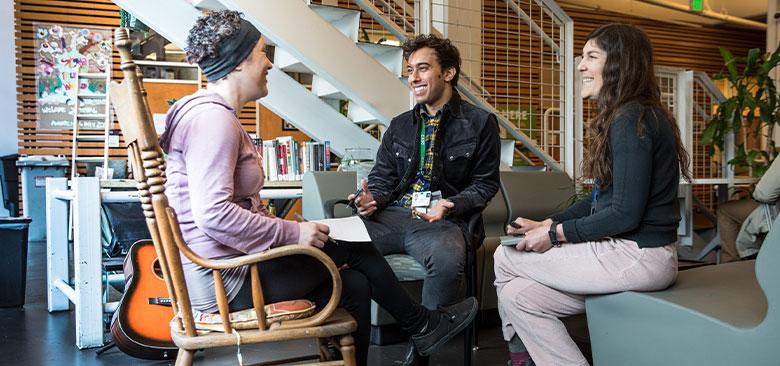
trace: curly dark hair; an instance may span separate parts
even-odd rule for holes
[[[215,58],[219,57],[219,44],[225,39],[239,32],[241,25],[241,19],[242,13],[237,11],[225,10],[219,10],[198,18],[195,24],[190,31],[187,40],[187,45],[185,49],[187,61],[191,63],[200,63],[203,59]]]
[[[437,60],[444,71],[450,68],[455,68],[455,74],[451,82],[453,86],[457,85],[461,68],[461,58],[458,50],[449,39],[439,37],[432,34],[422,34],[407,40],[402,46],[404,53],[404,59],[408,61],[409,56],[414,52],[422,48],[430,48],[434,50],[437,56]]]

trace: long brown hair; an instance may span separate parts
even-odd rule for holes
[[[583,161],[583,172],[586,177],[592,177],[602,188],[612,184],[612,163],[609,157],[609,128],[624,106],[631,102],[638,102],[642,107],[637,129],[641,137],[645,128],[641,122],[647,112],[653,114],[662,113],[674,136],[676,153],[680,167],[681,175],[690,182],[689,157],[681,141],[680,134],[675,118],[671,114],[661,103],[659,86],[654,72],[652,47],[648,36],[636,26],[617,23],[610,23],[597,28],[589,34],[586,41],[593,40],[606,54],[606,59],[602,74],[603,83],[597,97],[598,113],[592,120],[588,129],[590,140],[588,151]]]

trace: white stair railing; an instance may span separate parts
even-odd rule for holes
[[[535,1],[533,6],[536,10],[534,19],[513,0],[503,0],[505,7],[494,11],[525,25],[526,33],[501,31],[512,36],[540,39],[542,43],[533,56],[540,59],[539,65],[508,64],[504,61],[494,59],[491,63],[482,59],[483,54],[489,53],[487,47],[499,48],[496,40],[491,44],[483,39],[491,30],[483,29],[482,19],[486,16],[485,5],[480,3],[480,9],[473,9],[473,4],[460,1],[436,1],[426,0],[416,1],[413,7],[402,0],[351,0],[391,34],[402,42],[415,33],[428,30],[432,33],[450,38],[461,49],[463,64],[458,90],[471,102],[493,112],[498,116],[501,127],[552,170],[564,170],[574,177],[574,132],[573,24],[570,18],[552,1]],[[496,72],[489,76],[481,70],[483,66],[490,68],[514,68],[538,71],[527,80],[520,80],[519,76],[510,76],[508,71],[501,75]],[[541,119],[549,109],[559,110],[555,123],[540,125]],[[521,49],[516,46],[501,49],[502,57],[519,60],[519,56],[508,56],[521,54]],[[523,84],[528,90],[523,97],[519,88],[507,92],[505,84]],[[521,121],[511,116],[524,115],[535,115],[536,121]],[[546,95],[534,92],[547,86]],[[544,146],[539,145],[545,140],[549,142]],[[485,87],[486,81],[492,87]],[[551,125],[559,126],[550,130]],[[492,35],[499,34],[494,29]]]
[[[346,148],[353,147],[367,148],[375,154],[379,145],[378,141],[322,100],[313,94],[304,86],[276,67],[269,71],[268,78],[271,91],[268,96],[259,100],[265,107],[277,114],[316,140],[331,142],[331,149],[337,156],[343,156]],[[183,49],[186,45],[187,34],[202,12],[185,0],[167,0],[162,2],[153,0],[114,0],[115,3],[177,46]],[[264,37],[269,35],[264,31]],[[222,4],[211,1],[217,5]]]

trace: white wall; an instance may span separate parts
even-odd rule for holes
[[[6,67],[0,67],[0,132],[0,156],[16,153],[18,149],[17,130],[17,109],[15,53],[14,22],[14,1],[6,0],[0,0],[0,58],[6,61],[0,62]],[[0,203],[0,216],[7,216],[8,212]]]
[[[0,131],[4,131],[0,134],[0,155],[12,154],[17,152],[17,119],[16,104],[17,100],[16,91],[16,81],[14,23],[14,2],[9,0],[0,1],[0,58],[5,60],[1,64],[6,66],[0,68]]]

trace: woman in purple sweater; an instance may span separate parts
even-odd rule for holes
[[[273,65],[265,54],[265,41],[258,30],[234,11],[219,11],[200,18],[190,32],[186,49],[188,61],[199,65],[207,77],[207,88],[178,101],[168,112],[165,132],[161,137],[161,146],[168,155],[166,191],[170,204],[177,213],[185,241],[199,255],[210,258],[229,258],[289,244],[309,245],[322,249],[342,270],[342,306],[357,319],[356,349],[358,364],[366,364],[370,329],[370,299],[374,299],[394,316],[410,334],[420,353],[428,354],[459,332],[472,320],[477,309],[476,299],[469,298],[445,309],[432,312],[413,301],[399,285],[394,273],[373,245],[362,243],[328,243],[329,227],[316,223],[287,221],[269,215],[261,204],[259,193],[263,185],[262,161],[255,146],[240,124],[238,113],[245,104],[268,95],[266,76]],[[307,255],[276,259],[258,264],[267,303],[306,297],[319,305],[326,303],[331,293],[330,280],[325,267]],[[209,271],[184,259],[185,276],[194,310],[215,312],[214,282]],[[251,308],[252,298],[248,267],[226,270],[222,274],[232,311]]]

